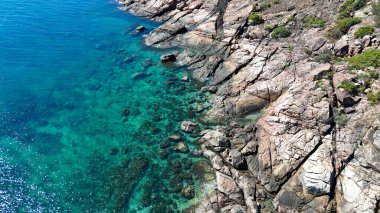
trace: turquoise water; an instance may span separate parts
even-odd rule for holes
[[[206,179],[210,179],[211,173],[205,160],[188,154],[197,149],[196,137],[182,133],[179,129],[182,120],[196,120],[198,115],[190,107],[207,99],[196,92],[196,82],[180,82],[180,78],[188,75],[186,69],[159,63],[159,55],[172,50],[159,50],[143,47],[143,34],[134,34],[134,29],[141,24],[147,27],[146,33],[159,25],[120,11],[114,2],[105,0],[93,0],[82,2],[75,0],[2,0],[0,7],[0,212],[167,212],[171,210],[183,210],[195,202],[197,198],[189,200],[180,193],[184,187],[190,185],[194,187],[196,197],[202,195],[200,188]],[[168,136],[174,133],[182,135],[184,144],[190,149],[189,153],[173,152],[176,142],[168,142]]]

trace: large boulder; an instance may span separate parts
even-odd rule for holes
[[[222,173],[217,171],[216,174],[217,188],[218,190],[226,195],[233,200],[239,203],[241,203],[243,198],[243,195],[240,189],[232,177],[226,175]]]
[[[193,122],[189,121],[183,121],[181,125],[181,130],[187,133],[191,133],[197,128],[197,124]]]
[[[227,159],[230,164],[234,167],[238,169],[244,168],[246,167],[246,163],[245,160],[242,155],[237,149],[234,149],[230,151]]]
[[[217,130],[210,130],[206,132],[201,139],[201,141],[203,141],[207,144],[205,145],[215,150],[216,151],[222,151],[231,145],[230,144],[229,140],[226,135],[226,134]]]

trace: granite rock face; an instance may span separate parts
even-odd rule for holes
[[[202,91],[210,94],[211,109],[204,111],[202,122],[221,122],[225,124],[200,133],[204,155],[210,159],[216,174],[216,191],[206,196],[203,202],[193,208],[194,212],[267,212],[275,210],[279,212],[380,212],[380,105],[371,105],[365,95],[348,92],[340,86],[348,80],[358,86],[363,85],[357,77],[364,70],[349,71],[347,62],[330,61],[332,56],[340,57],[353,56],[369,49],[380,49],[380,41],[374,33],[357,39],[353,34],[360,26],[374,25],[370,3],[355,13],[363,19],[362,23],[353,27],[339,39],[333,41],[326,36],[327,29],[334,24],[341,2],[337,0],[313,1],[309,0],[281,1],[268,7],[264,1],[228,0],[121,0],[121,9],[162,22],[161,26],[148,34],[145,40],[147,46],[164,47],[179,46],[185,48],[176,58],[176,63],[189,66],[195,79],[203,83]],[[325,27],[307,28],[302,20],[307,16],[318,16],[326,21]],[[288,38],[272,39],[271,30],[277,26],[284,26],[292,32]],[[264,24],[254,24],[247,18],[253,11],[262,17]],[[184,122],[181,129],[186,132],[192,132],[196,126],[193,122]],[[374,92],[379,91],[379,79],[365,86]]]

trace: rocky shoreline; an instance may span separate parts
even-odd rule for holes
[[[362,27],[375,26],[374,2],[360,1],[364,3],[351,11],[346,19],[354,22],[355,17],[360,20],[344,29],[339,28],[341,36],[329,37],[344,19],[338,19],[348,1],[344,3],[336,0],[328,1],[273,1],[271,5],[267,1],[217,0],[178,1],[174,0],[122,0],[119,8],[163,23],[160,27],[148,34],[145,40],[146,45],[163,48],[180,46],[186,49],[177,56],[177,63],[190,67],[194,78],[204,83],[203,91],[211,94],[210,102],[212,106],[202,117],[202,122],[223,123],[214,129],[201,132],[204,154],[211,161],[216,175],[217,190],[191,211],[200,212],[379,212],[380,198],[380,106],[370,94],[380,94],[379,65],[375,63],[365,67],[353,67],[345,58],[380,49],[380,41],[377,36],[379,30],[375,27],[369,34],[357,37],[356,33]],[[263,112],[257,122],[239,122],[243,119],[258,112]],[[361,79],[363,75],[373,76],[367,81]],[[354,85],[355,92],[350,91],[348,85]],[[380,58],[366,59],[375,62]]]

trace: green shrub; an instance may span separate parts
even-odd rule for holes
[[[362,81],[363,81],[363,85],[366,87],[368,87],[373,81],[373,80],[370,76],[370,75],[366,73],[362,73],[358,75],[357,78],[358,79]]]
[[[351,94],[354,94],[356,91],[356,87],[354,83],[350,81],[346,80],[344,81],[340,84],[339,88],[341,88],[347,92]]]
[[[332,80],[335,73],[333,72],[335,71],[330,71],[326,73],[325,76],[326,78]]]
[[[258,25],[264,23],[264,19],[263,21],[262,17],[255,13],[251,14],[248,16],[249,23],[250,22],[254,25]]]
[[[349,120],[349,117],[338,108],[333,108],[334,118],[335,122],[338,126],[342,126],[341,127],[346,125]]]
[[[367,88],[368,87],[376,80],[379,78],[379,73],[376,71],[370,71],[366,73],[362,73],[357,76],[357,79],[363,82],[362,84]]]
[[[380,3],[374,3],[373,1],[372,6],[372,11],[374,16],[374,20],[377,27],[378,26],[379,28],[380,24]]]
[[[298,19],[294,16],[290,16],[287,21],[288,22],[296,22],[297,20]]]
[[[255,5],[253,5],[251,11],[252,12],[257,12],[258,10],[257,11],[257,6]]]
[[[342,4],[339,10],[339,14],[338,18],[340,19],[352,17],[352,13],[357,10],[365,6],[367,2],[367,0],[348,0]]]
[[[352,26],[356,25],[357,24],[361,23],[361,20],[362,19],[354,17],[356,18],[347,18],[341,19],[336,21],[336,24],[339,30],[344,34],[346,34]]]
[[[338,19],[334,25],[328,29],[326,35],[329,39],[333,40],[337,40],[347,33],[351,27],[359,23],[361,23],[361,19],[359,18],[345,18],[341,19]]]
[[[344,18],[351,17],[351,13],[353,12],[353,6],[352,6],[355,1],[356,0],[348,0],[344,2],[339,9],[339,16],[338,18],[340,19]]]
[[[315,60],[318,62],[328,63],[332,61],[333,57],[333,54],[330,52],[326,52],[322,53],[316,56]]]
[[[312,56],[312,52],[313,53],[311,49],[307,48],[303,48],[304,53],[310,56],[311,54]]]
[[[353,10],[356,11],[360,9],[365,6],[366,6],[367,2],[367,0],[356,0],[353,5]]]
[[[307,16],[303,18],[302,21],[304,24],[306,28],[317,28],[324,27],[325,23],[325,22],[322,18],[314,16]]]
[[[374,50],[368,50],[364,52],[361,54],[356,55],[350,58],[348,58],[349,66],[350,69],[363,69],[369,67],[376,67],[374,68],[380,67],[380,50],[376,49],[372,49]]]
[[[379,79],[380,75],[379,73],[380,71],[378,70],[372,70],[368,72],[368,74],[370,78],[375,80]]]
[[[275,28],[274,28],[272,32],[271,37],[276,39],[281,38],[285,38],[290,36],[291,34],[291,32],[284,26],[279,26]]]
[[[271,4],[268,2],[266,2],[261,5],[263,10],[265,10],[271,8]]]
[[[355,37],[358,38],[362,38],[367,35],[371,35],[374,31],[374,28],[372,26],[366,25],[368,26],[363,26],[356,30],[354,34]]]
[[[376,93],[374,92],[368,92],[367,96],[369,103],[373,105],[378,104],[380,103],[380,91]]]
[[[278,0],[273,0],[272,3],[275,4],[275,5],[280,3],[280,1]]]
[[[260,201],[261,207],[262,212],[277,212],[276,209],[273,204],[272,200],[269,199],[261,202]]]

